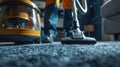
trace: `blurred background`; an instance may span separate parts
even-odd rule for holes
[[[120,16],[120,8],[119,10],[120,4],[119,6],[120,0],[87,0],[88,8],[88,12],[86,13],[88,14],[82,15],[78,12],[78,18],[80,23],[80,27],[82,31],[85,31],[85,35],[88,36],[90,36],[96,38],[97,41],[113,41],[120,40],[120,18],[119,20]],[[60,41],[63,36],[63,15],[64,15],[62,6],[62,2],[60,3],[59,12],[59,18],[57,26],[58,34],[57,39],[56,37],[55,41]],[[41,17],[42,23],[44,23],[43,19],[44,15],[45,1],[46,0],[32,0],[39,8],[41,11]],[[41,34],[44,35],[44,32]],[[43,24],[42,27],[43,28],[44,28]]]

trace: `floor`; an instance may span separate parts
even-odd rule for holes
[[[120,63],[119,65],[120,59],[120,41],[101,41],[103,42],[98,42],[95,44],[88,45],[86,44],[76,44],[68,45],[64,44],[63,46],[60,42],[49,43],[37,44],[16,45],[8,46],[0,46],[0,67],[33,67],[120,67]]]

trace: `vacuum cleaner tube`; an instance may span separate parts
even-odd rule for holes
[[[16,42],[21,41],[32,41],[32,42],[37,40],[38,39],[40,40],[41,24],[40,16],[39,13],[40,15],[40,10],[38,8],[34,3],[29,0],[0,0],[0,19],[1,17],[0,22],[0,41],[18,41]]]

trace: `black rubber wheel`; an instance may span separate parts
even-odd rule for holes
[[[39,44],[42,43],[41,38],[42,37],[39,38],[34,41],[35,44]]]

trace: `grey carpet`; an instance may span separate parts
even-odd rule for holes
[[[107,41],[109,42],[97,42],[97,44],[93,45],[61,45],[61,44],[57,42],[52,44],[46,43],[48,44],[37,44],[31,45],[33,44],[14,46],[0,46],[0,67],[120,67],[120,41],[115,41],[111,42]]]

